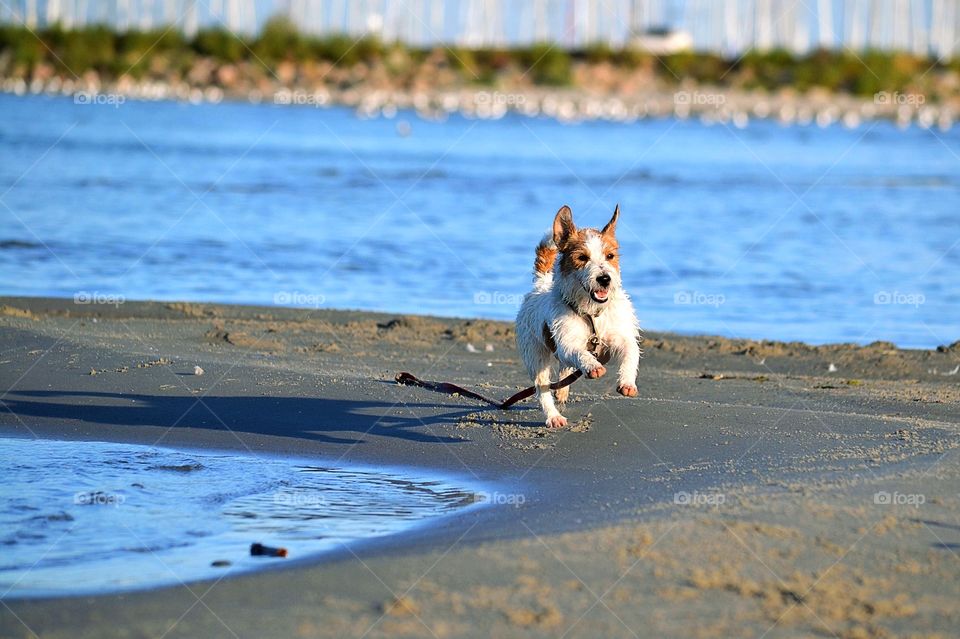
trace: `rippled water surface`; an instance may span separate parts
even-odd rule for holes
[[[73,296],[110,302],[118,297],[205,300],[511,318],[528,283],[534,245],[561,204],[570,203],[580,223],[602,226],[617,201],[624,207],[620,230],[624,276],[645,326],[654,329],[822,342],[890,340],[904,346],[932,346],[960,339],[960,131],[899,130],[889,122],[868,123],[854,130],[751,122],[746,129],[671,120],[569,125],[511,116],[498,121],[471,121],[455,116],[440,124],[402,113],[395,119],[360,120],[347,110],[241,104],[199,105],[127,102],[119,106],[75,104],[66,98],[0,96],[0,261],[0,293]]]
[[[251,543],[287,548],[291,559],[329,550],[347,542],[399,532],[475,503],[476,493],[442,480],[408,473],[348,467],[323,467],[273,457],[233,454],[216,454],[125,444],[0,438],[0,595],[33,596],[97,592],[173,584],[262,567],[285,559],[249,556]],[[228,566],[212,566],[213,562],[229,562]]]

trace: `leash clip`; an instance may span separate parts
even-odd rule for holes
[[[588,342],[588,351],[592,354],[599,359],[602,348],[602,343],[599,337],[594,333],[590,338]]]

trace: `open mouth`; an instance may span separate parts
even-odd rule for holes
[[[609,293],[609,289],[595,289],[590,292],[590,295],[593,300],[598,303],[605,303],[608,299]]]

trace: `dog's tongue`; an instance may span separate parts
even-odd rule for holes
[[[595,292],[594,290],[594,295],[599,299],[606,299],[608,295],[608,291],[604,290],[596,290]]]

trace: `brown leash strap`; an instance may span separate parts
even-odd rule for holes
[[[396,382],[403,385],[417,386],[434,391],[453,395],[457,394],[484,402],[500,409],[506,409],[518,402],[528,398],[536,393],[536,387],[532,386],[518,392],[503,402],[499,402],[454,384],[446,382],[435,382],[422,380],[407,372],[401,372],[395,378]],[[582,376],[582,372],[577,370],[561,380],[550,384],[550,390],[558,390],[570,385]]]
[[[477,393],[448,382],[435,382],[422,380],[407,372],[401,372],[396,376],[395,381],[400,384],[420,387],[439,392],[453,395],[457,394],[484,402],[502,410],[507,408],[535,394],[537,386],[532,386],[518,392],[502,402],[497,402]],[[573,310],[586,320],[590,327],[591,334],[588,340],[588,351],[594,355],[602,364],[606,364],[609,359],[609,353],[603,351],[601,342],[597,334],[593,317],[579,312],[572,306]],[[584,374],[579,370],[575,371],[559,381],[550,384],[550,390],[558,390],[570,385]]]

